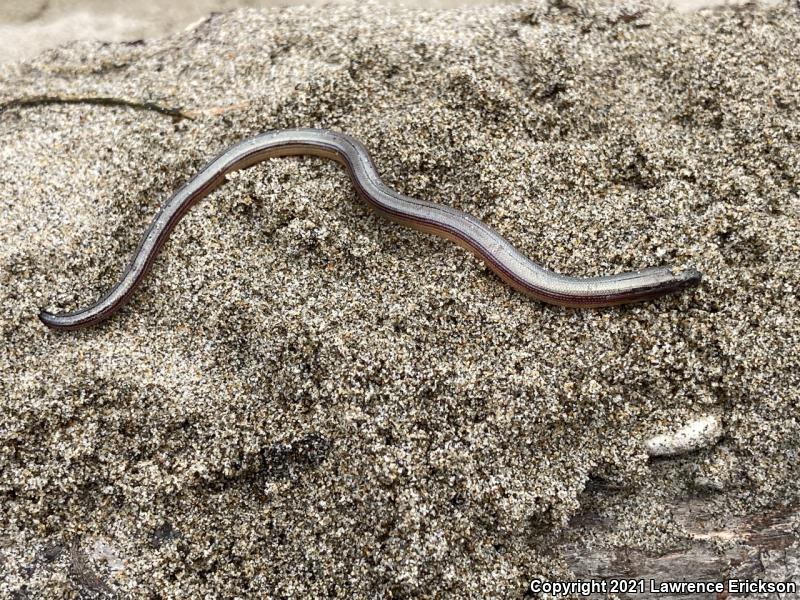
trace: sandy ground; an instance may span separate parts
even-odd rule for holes
[[[116,42],[159,37],[178,31],[213,12],[223,12],[239,7],[262,8],[302,4],[311,5],[327,4],[329,0],[175,0],[168,2],[157,0],[4,0],[0,5],[0,62],[19,60],[34,56],[43,50],[74,40],[87,39]],[[383,0],[385,4],[436,8],[507,3],[507,0]],[[671,4],[679,10],[688,11],[711,6],[744,4],[746,0],[672,0]],[[781,0],[766,0],[776,4]]]
[[[592,545],[657,552],[679,551],[688,536],[665,507],[668,497],[703,495],[723,516],[797,503],[800,394],[800,151],[800,64],[789,51],[800,43],[800,9],[794,6],[681,14],[646,5],[528,4],[438,11],[359,5],[235,11],[156,42],[119,44],[79,42],[0,69],[0,474],[0,598],[124,597],[520,597],[533,576],[569,576],[557,542],[580,511],[599,510],[619,527]],[[343,171],[321,159],[280,159],[243,171],[187,214],[133,302],[103,327],[72,333],[51,333],[36,319],[38,308],[72,309],[93,301],[116,279],[149,220],[168,195],[225,146],[260,131],[295,126],[328,127],[362,138],[388,184],[412,196],[457,206],[488,222],[535,259],[563,273],[592,275],[666,263],[699,268],[705,279],[697,290],[635,306],[582,312],[545,306],[513,292],[457,245],[385,222],[362,205]],[[722,417],[723,440],[678,461],[648,462],[644,440],[708,413]],[[42,97],[83,99],[75,105],[35,99]],[[133,106],[109,106],[96,98],[119,98]],[[174,117],[143,106],[145,102],[174,110]]]
[[[166,2],[159,0],[4,0],[0,10],[0,61],[18,60],[34,56],[45,49],[74,40],[89,39],[117,42],[159,37],[178,31],[213,12],[224,12],[240,7],[263,8],[302,4],[311,5],[322,5],[328,0],[181,0]],[[406,0],[406,4],[431,7],[444,7],[470,3],[487,4],[491,0]]]

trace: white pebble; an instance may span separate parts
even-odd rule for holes
[[[652,457],[673,456],[688,453],[714,444],[721,438],[723,431],[721,420],[717,415],[708,415],[692,421],[675,431],[650,437],[645,443],[648,455]]]

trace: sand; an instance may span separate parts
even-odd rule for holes
[[[118,597],[521,597],[531,577],[569,576],[559,543],[577,513],[600,507],[620,530],[592,544],[659,552],[679,549],[687,537],[664,507],[668,498],[706,493],[722,516],[798,503],[800,316],[800,63],[792,52],[800,40],[798,5],[679,13],[649,4],[604,5],[569,1],[438,11],[389,8],[373,4],[233,12],[163,40],[132,44],[77,42],[0,70],[0,460],[0,596],[17,598]],[[406,194],[455,206],[489,222],[533,258],[562,273],[594,275],[668,263],[704,272],[697,290],[635,306],[584,311],[545,306],[507,288],[473,257],[449,242],[388,223],[365,208],[339,166],[319,159],[276,159],[243,172],[193,209],[175,232],[134,301],[104,326],[75,333],[51,333],[37,319],[38,308],[69,310],[93,301],[114,282],[160,203],[225,146],[260,131],[295,126],[332,128],[363,139],[387,183]],[[720,416],[725,431],[719,442],[678,460],[648,461],[645,440],[710,414]],[[601,493],[590,482],[614,483]]]
[[[33,57],[42,51],[71,41],[88,39],[111,42],[132,41],[164,36],[181,30],[211,13],[229,11],[236,8],[266,8],[301,4],[310,5],[330,4],[332,0],[173,0],[166,2],[159,0],[4,0],[0,6],[0,62],[16,61]],[[512,0],[377,0],[383,4],[435,8],[508,3]],[[747,0],[670,0],[670,4],[682,12],[720,5],[742,6]],[[783,0],[761,0],[766,4],[778,4]]]
[[[131,41],[160,37],[179,31],[210,14],[228,11],[237,8],[267,8],[301,4],[314,5],[330,4],[330,0],[171,0],[167,2],[160,0],[4,0],[0,5],[0,62],[15,61],[33,57],[42,51],[71,41],[88,39],[111,42]],[[510,0],[380,0],[387,4],[398,4],[430,8],[437,8],[506,2]],[[717,3],[729,1],[740,2],[745,0],[675,0],[678,6]]]

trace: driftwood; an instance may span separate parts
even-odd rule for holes
[[[561,549],[576,579],[625,579],[644,580],[644,593],[618,594],[620,598],[657,598],[661,600],[679,600],[719,598],[800,598],[798,593],[743,594],[729,592],[684,594],[651,592],[651,579],[657,584],[668,581],[725,582],[731,579],[770,582],[794,582],[800,590],[800,548],[798,537],[792,530],[792,522],[796,527],[800,513],[800,506],[793,506],[736,517],[723,517],[719,509],[719,498],[696,497],[677,501],[669,508],[676,522],[689,533],[690,540],[681,549],[660,555],[652,555],[638,550],[598,548],[580,541],[567,542]],[[569,529],[581,529],[581,540],[601,539],[614,530],[613,523],[595,514],[588,513],[579,516]],[[594,598],[607,596],[594,594]]]

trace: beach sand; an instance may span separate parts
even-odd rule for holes
[[[295,5],[330,5],[332,0],[172,0],[166,3],[161,0],[4,0],[0,6],[0,62],[16,61],[32,57],[44,50],[76,40],[89,39],[112,42],[132,41],[160,37],[179,31],[211,13],[230,11],[236,8],[267,8]],[[509,3],[509,0],[379,0],[382,4],[426,8],[445,8],[461,6]],[[745,4],[747,0],[671,0],[670,4],[682,12],[721,5],[737,6]],[[766,4],[779,4],[782,0],[761,0]]]
[[[101,597],[521,597],[532,577],[570,577],[562,542],[658,555],[681,550],[692,536],[667,508],[675,498],[704,498],[720,519],[797,504],[800,394],[800,77],[798,5],[680,13],[648,4],[609,5],[569,1],[436,11],[390,8],[374,4],[241,11],[213,17],[186,32],[146,43],[75,42],[0,71],[0,597],[24,598]],[[167,197],[224,147],[260,131],[296,126],[331,128],[363,139],[388,185],[408,195],[458,207],[489,223],[535,260],[564,274],[597,275],[663,264],[697,267],[705,276],[700,288],[636,306],[580,311],[542,305],[508,288],[477,260],[452,243],[387,222],[364,207],[340,166],[318,159],[275,159],[237,174],[184,217],[134,300],[104,326],[68,334],[49,331],[37,320],[38,309],[71,310],[96,300],[117,278],[152,216]],[[648,462],[644,440],[710,414],[720,416],[725,432],[719,443],[682,457]],[[591,511],[616,524],[614,533],[586,538],[579,517]],[[97,98],[119,98],[133,106],[113,106]]]

